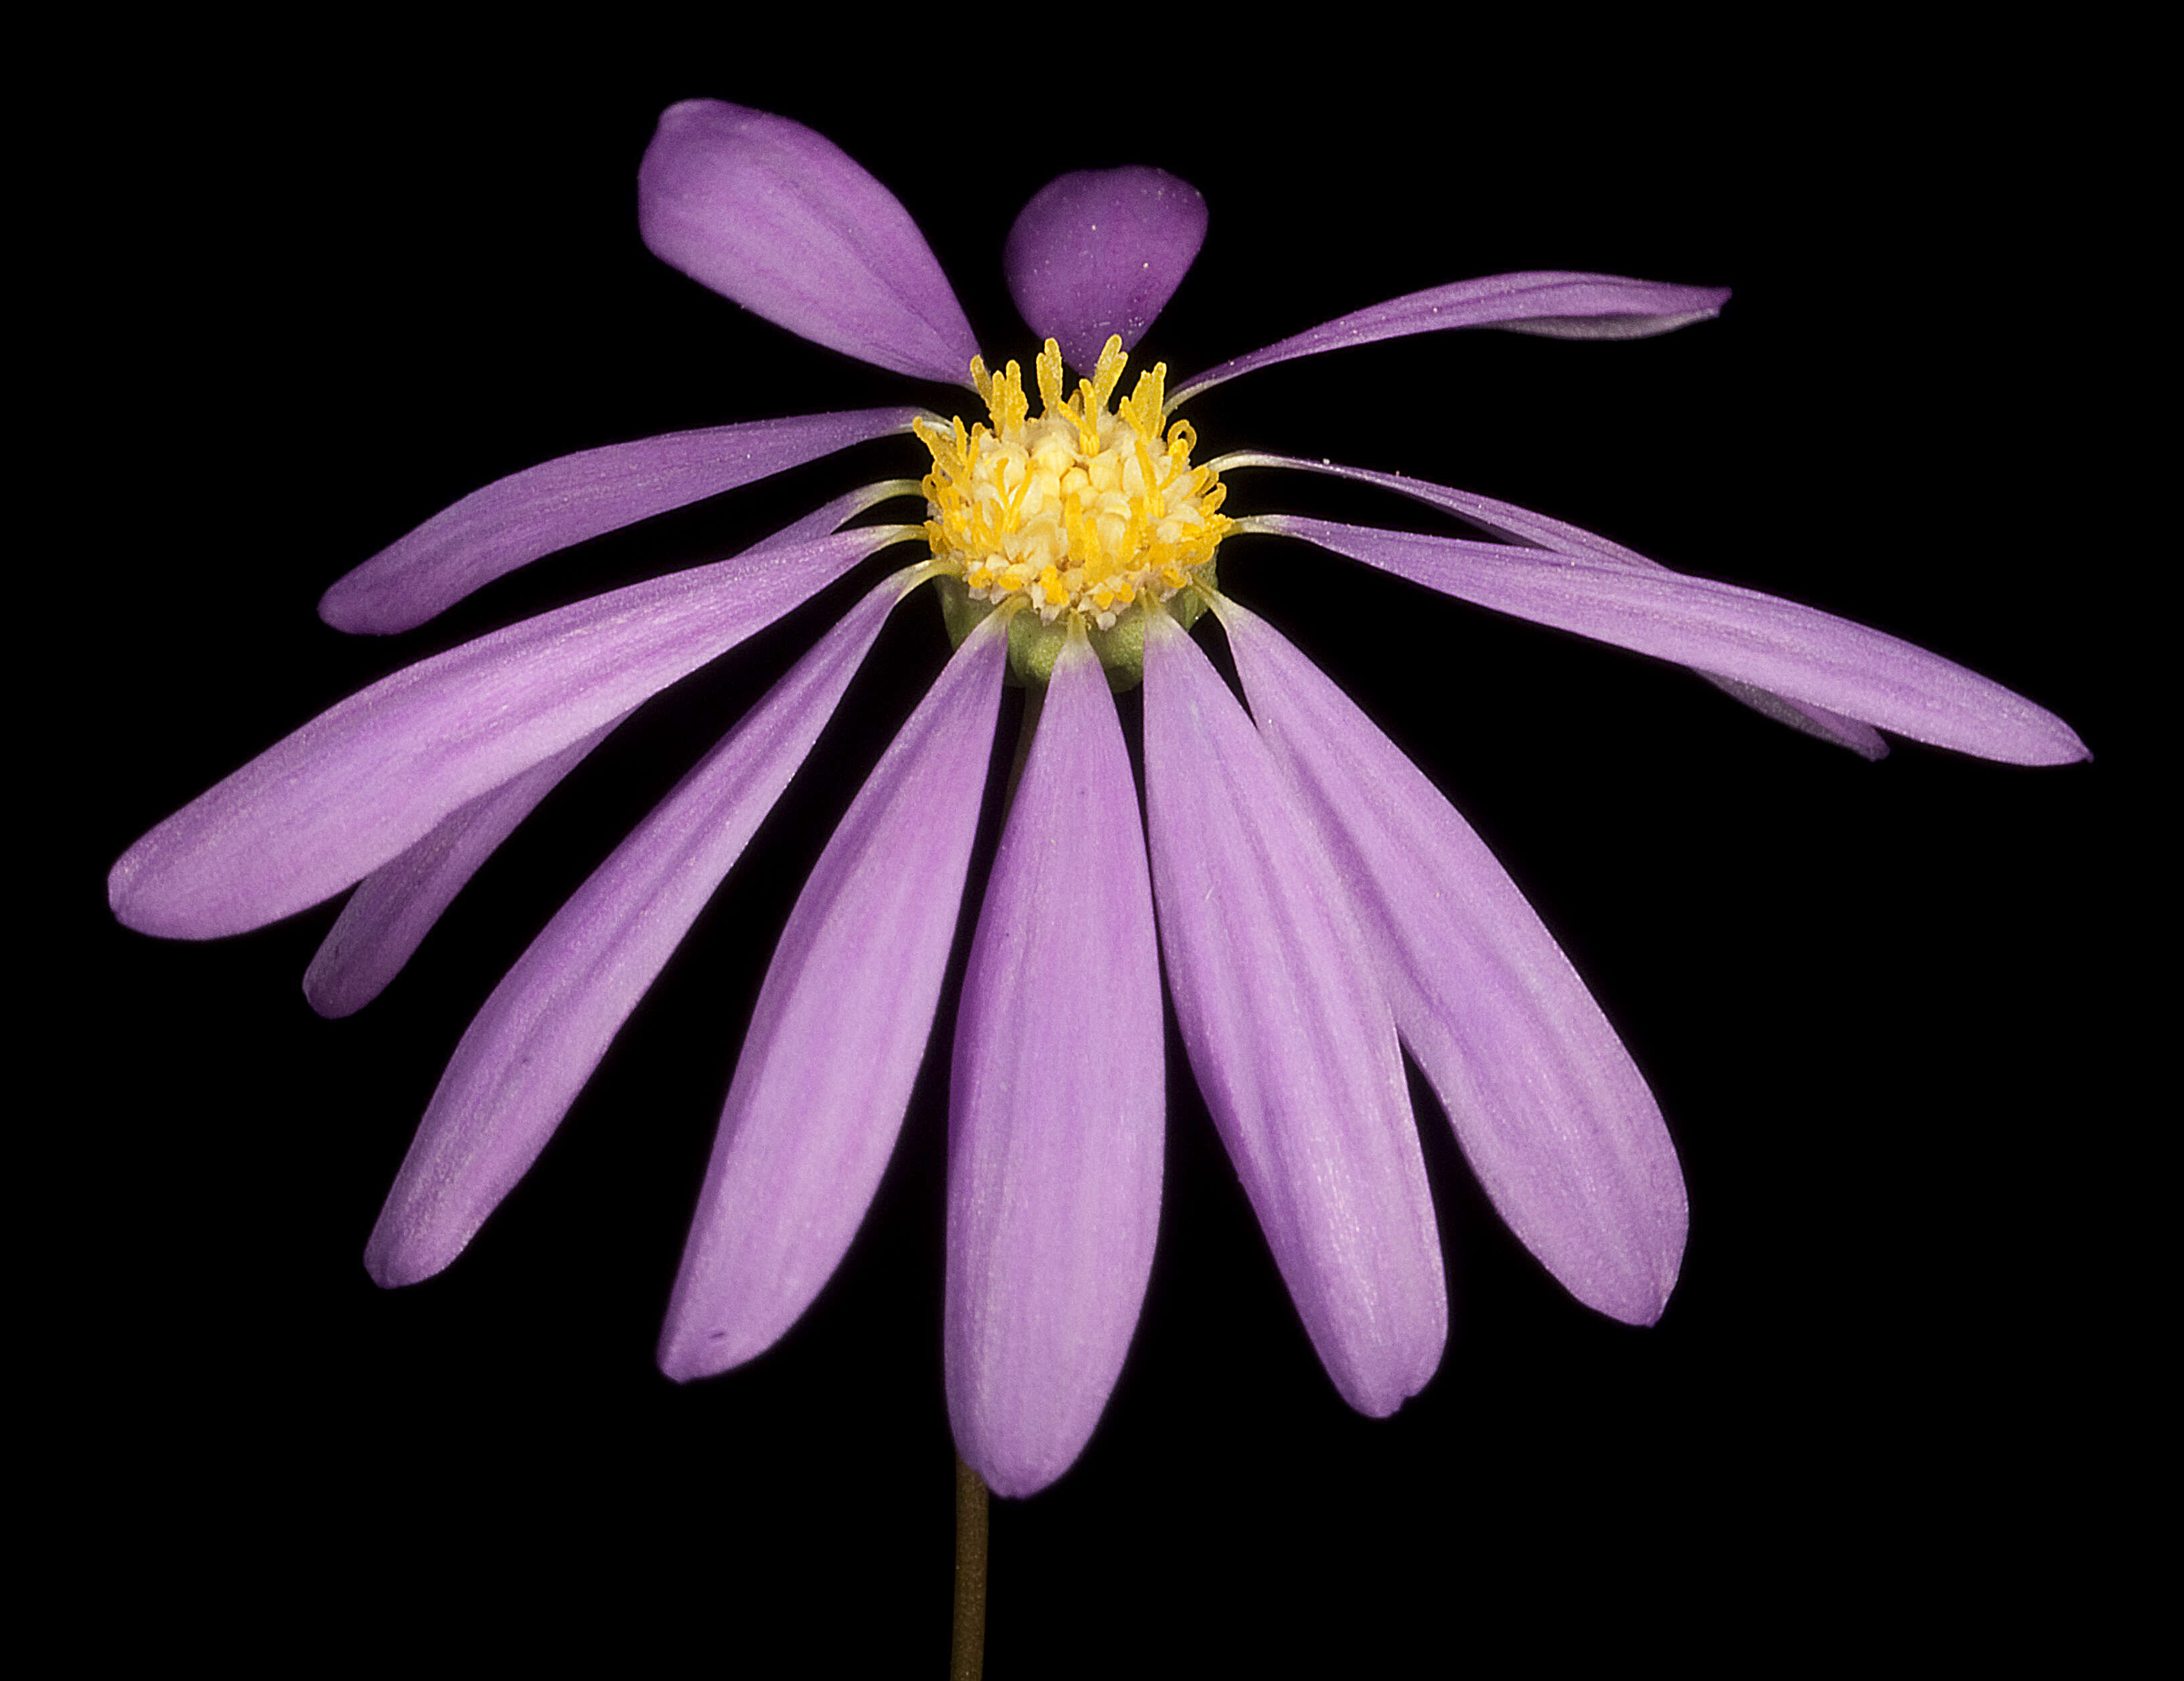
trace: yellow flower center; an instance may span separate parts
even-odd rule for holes
[[[1217,512],[1226,492],[1211,467],[1190,465],[1195,434],[1179,420],[1161,437],[1166,365],[1156,365],[1112,413],[1106,409],[1128,359],[1114,337],[1077,394],[1063,396],[1061,353],[1050,338],[1034,364],[1045,413],[1031,420],[1018,363],[994,377],[974,358],[971,376],[989,412],[991,426],[917,420],[913,428],[933,455],[933,470],[922,482],[930,515],[925,527],[936,565],[961,580],[972,598],[999,604],[1017,597],[1050,626],[1064,614],[1081,615],[1106,631],[1134,601],[1164,601],[1190,585],[1234,525]]]

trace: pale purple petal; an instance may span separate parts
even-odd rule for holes
[[[1578,555],[1648,571],[1671,571],[1636,552],[1564,522],[1477,494],[1392,474],[1341,466],[1330,462],[1248,451],[1236,453],[1210,464],[1223,474],[1243,467],[1268,466],[1314,473],[1371,484],[1442,509],[1481,529],[1560,554]],[[1799,731],[1841,745],[1872,761],[1885,757],[1889,750],[1884,739],[1867,725],[1815,705],[1796,702],[1702,670],[1697,675],[1755,710]]]
[[[1159,169],[1141,165],[1065,173],[1036,192],[1017,218],[1004,248],[1004,268],[1011,297],[1036,337],[1055,339],[1070,366],[1089,371],[1111,335],[1120,337],[1124,349],[1134,348],[1173,295],[1202,244],[1209,219],[1204,198],[1190,184]]]
[[[306,999],[319,1015],[335,1019],[354,1013],[377,996],[403,967],[458,893],[519,823],[616,727],[612,722],[451,813],[419,841],[361,880],[311,960],[303,982]]]
[[[560,549],[891,432],[906,431],[917,408],[886,408],[752,422],[677,433],[577,453],[512,474],[463,498],[348,573],[326,592],[318,609],[324,621],[347,632],[392,633],[412,628],[504,574]]]
[[[994,614],[975,628],[884,754],[830,841],[794,906],[767,972],[732,1083],[659,1348],[660,1368],[679,1382],[722,1371],[758,1355],[787,1331],[833,1274],[867,1209],[897,1136],[930,1033],[961,901],[990,754],[1006,649],[1005,626]]]
[[[1193,395],[1243,374],[1292,359],[1407,335],[1471,327],[1495,327],[1560,337],[1625,338],[1661,334],[1715,315],[1730,295],[1727,288],[1679,286],[1592,274],[1543,270],[1484,277],[1415,292],[1340,317],[1224,364],[1186,382],[1167,399],[1171,409]]]
[[[2031,765],[2072,762],[2090,756],[2072,730],[2054,715],[1974,672],[1892,636],[1778,598],[1687,575],[1465,540],[1382,531],[1290,515],[1254,516],[1251,528],[1292,536],[1465,600],[1746,683],[1796,702],[1822,707],[1915,740],[2005,762]]]
[[[1480,1184],[1515,1233],[1580,1300],[1627,1323],[1657,1321],[1677,1277],[1688,1222],[1685,1189],[1674,1150],[1652,1095],[1608,1022],[1556,942],[1483,843],[1424,775],[1320,671],[1263,621],[1226,600],[1216,601],[1256,721],[1351,893],[1403,1039],[1442,1101]]]
[[[793,120],[719,101],[689,99],[665,111],[639,169],[639,231],[651,252],[691,277],[803,337],[899,373],[963,385],[978,348],[967,318],[929,247],[897,198],[833,142]]]
[[[365,1260],[373,1278],[386,1287],[415,1283],[448,1266],[537,1158],[619,1031],[805,757],[892,609],[922,578],[912,568],[871,591],[601,865],[553,918],[495,989],[463,1037],[432,1098],[370,1238]]]
[[[206,938],[248,930],[304,909],[349,886],[422,838],[448,814],[588,735],[770,623],[879,548],[918,534],[916,527],[883,526],[848,532],[756,556],[743,556],[631,586],[505,628],[395,673],[323,713],[145,835],[109,873],[109,904],[125,926],[166,938]]]
[[[363,1007],[393,980],[463,886],[515,828],[615,726],[610,723],[575,745],[448,815],[430,833],[361,881],[308,968],[303,986],[313,1009],[324,1016],[342,1017]],[[883,482],[844,494],[744,551],[744,558],[825,536],[852,515],[897,493],[895,485]]]
[[[1022,1497],[1048,1485],[1073,1463],[1095,1427],[1119,1372],[1142,1306],[1158,1226],[1164,1116],[1162,1015],[1153,910],[1135,786],[1108,683],[1087,643],[1072,637],[1057,660],[978,923],[959,1013],[951,1078],[944,1345],[949,1409],[958,1450],[996,1494]]]
[[[1314,1345],[1340,1393],[1361,1412],[1384,1417],[1424,1385],[1437,1366],[1446,1334],[1446,1302],[1439,1242],[1391,1016],[1344,892],[1262,738],[1203,654],[1165,613],[1149,614],[1145,639],[1145,750],[1151,869],[1171,995],[1194,1073]]]

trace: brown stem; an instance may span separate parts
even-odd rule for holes
[[[987,1577],[989,1495],[981,1477],[957,1456],[956,1471],[956,1547],[950,1681],[979,1681],[982,1673]]]

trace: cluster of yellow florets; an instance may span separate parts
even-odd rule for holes
[[[1103,631],[1140,597],[1162,601],[1189,585],[1233,525],[1217,512],[1225,493],[1212,468],[1190,466],[1193,429],[1179,420],[1161,437],[1166,365],[1156,364],[1113,414],[1106,409],[1127,361],[1118,337],[1111,338],[1077,394],[1063,397],[1061,354],[1050,338],[1034,365],[1045,413],[1032,420],[1017,363],[994,377],[975,359],[970,374],[989,411],[992,426],[916,420],[913,429],[932,453],[934,470],[922,482],[931,516],[924,526],[937,564],[961,579],[972,598],[999,604],[1017,596],[1050,625],[1065,613],[1081,614]]]

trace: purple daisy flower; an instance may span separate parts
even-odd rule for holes
[[[939,267],[893,196],[835,148],[800,125],[707,101],[670,110],[640,175],[646,242],[684,271],[805,337],[901,373],[974,383],[989,413],[979,427],[904,407],[726,426],[585,452],[507,478],[460,502],[334,586],[325,616],[350,631],[405,630],[494,578],[565,545],[872,439],[915,429],[932,456],[925,525],[837,527],[903,487],[854,492],[737,557],[566,607],[415,665],[332,709],[144,838],[114,868],[112,902],[131,927],[187,938],[240,932],[362,883],[309,971],[312,1001],[329,1015],[360,1007],[393,975],[480,860],[628,712],[895,542],[922,541],[929,555],[872,588],[569,901],[496,990],[458,1048],[373,1236],[367,1259],[382,1283],[413,1282],[448,1265],[536,1157],[622,1022],[805,757],[894,605],[928,581],[941,590],[959,649],[842,821],[789,918],[740,1057],[661,1345],[665,1369],[687,1378],[745,1361],[781,1335],[826,1282],[872,1200],[927,1045],[962,899],[1005,671],[1044,696],[972,944],[952,1061],[947,1355],[950,1412],[963,1454],[1002,1493],[1030,1493],[1067,1468],[1098,1419],[1137,1321],[1158,1218],[1162,960],[1193,1069],[1323,1363],[1352,1405],[1388,1413],[1431,1375],[1446,1331],[1440,1253],[1397,1044],[1407,1045],[1449,1110],[1468,1160],[1512,1228],[1580,1300],[1633,1323],[1657,1318],[1676,1278],[1685,1215],[1675,1154],[1643,1080],[1552,939],[1476,836],[1400,751],[1273,629],[1219,593],[1215,554],[1235,533],[1291,536],[1453,596],[1688,665],[1760,710],[1874,755],[1880,729],[2010,763],[2064,763],[2085,751],[2052,715],[1947,661],[1815,610],[1680,575],[1555,520],[1447,487],[1283,456],[1244,453],[1198,463],[1179,401],[1258,367],[1373,339],[1474,326],[1581,339],[1658,333],[1713,315],[1727,294],[1585,274],[1522,274],[1437,288],[1345,316],[1167,390],[1157,367],[1117,404],[1123,361],[1189,268],[1206,213],[1186,184],[1146,169],[1062,176],[1025,207],[1006,252],[1011,292],[1049,352],[1034,364],[1039,416],[1016,365],[989,376]],[[1271,467],[1357,479],[1454,515],[1490,542],[1236,511],[1222,476]],[[1144,827],[1109,687],[1143,676],[1145,719]],[[1202,604],[1220,617],[1251,711],[1247,715],[1184,629]]]

